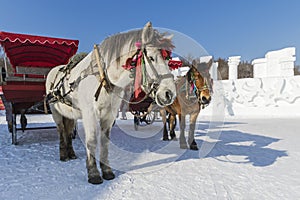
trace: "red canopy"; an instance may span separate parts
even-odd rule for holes
[[[0,43],[3,48],[13,67],[19,66],[34,67],[52,67],[63,64],[68,64],[69,58],[75,54],[78,48],[79,40],[73,40],[57,38],[30,35],[24,34],[20,34],[5,32],[0,32]]]
[[[174,70],[179,68],[182,67],[182,63],[183,65],[182,61],[178,60],[169,60],[168,65],[171,70]]]

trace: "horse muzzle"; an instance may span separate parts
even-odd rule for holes
[[[200,96],[200,101],[199,102],[203,105],[208,105],[211,101],[211,96],[208,97],[208,98],[204,96],[202,96],[201,98]]]
[[[164,90],[166,91],[157,92],[155,98],[156,103],[160,106],[163,107],[167,106],[173,103],[174,99],[175,101],[176,94],[170,90]]]

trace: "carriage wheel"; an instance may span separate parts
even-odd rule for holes
[[[17,145],[17,131],[16,118],[16,114],[13,114],[12,117],[12,144]]]
[[[154,122],[155,118],[155,112],[154,111],[150,111],[145,117],[145,122],[148,124],[152,124]]]

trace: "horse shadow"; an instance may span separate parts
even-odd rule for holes
[[[137,138],[127,134],[121,130],[118,126],[114,126],[111,135],[111,141],[113,145],[136,156],[126,156],[126,164],[135,163],[137,158],[144,155],[146,151],[148,153],[165,154],[169,154],[169,156],[162,156],[155,159],[150,159],[141,163],[132,164],[129,170],[135,170],[165,164],[176,162],[180,162],[184,160],[213,158],[221,162],[227,162],[239,164],[250,164],[257,167],[264,167],[274,164],[278,158],[288,156],[287,151],[272,148],[271,145],[281,140],[281,139],[259,135],[254,133],[250,133],[234,130],[230,130],[230,127],[242,123],[229,122],[225,122],[226,129],[220,130],[221,126],[217,126],[211,131],[207,132],[203,131],[209,128],[209,122],[202,122],[198,124],[201,128],[201,130],[197,129],[195,132],[195,138],[200,151],[186,150],[179,149],[179,141],[162,141],[162,131],[148,138]]]
[[[58,135],[56,132],[56,128],[54,123],[29,123],[24,131],[21,130],[21,125],[17,123],[17,141],[18,145],[28,145],[38,143],[46,143],[53,142],[58,140]],[[1,124],[0,127],[5,132],[10,135],[10,140],[11,138],[11,134],[8,130],[7,124]]]

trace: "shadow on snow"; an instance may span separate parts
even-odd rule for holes
[[[281,157],[288,156],[287,151],[275,149],[268,146],[279,141],[281,139],[269,137],[233,130],[224,130],[216,137],[214,132],[205,133],[203,130],[207,130],[209,127],[209,122],[202,122],[199,124],[202,130],[195,130],[195,138],[199,148],[199,151],[185,150],[179,149],[179,141],[162,141],[162,131],[148,138],[140,138],[134,137],[123,132],[118,126],[114,126],[111,135],[111,142],[119,148],[131,153],[156,152],[167,154],[175,155],[176,156],[154,160],[137,165],[132,166],[131,169],[138,169],[153,166],[170,162],[177,162],[190,159],[200,159],[199,154],[203,145],[211,146],[213,147],[202,159],[209,158],[213,158],[223,162],[229,162],[239,164],[251,164],[254,166],[262,167],[271,165],[276,162],[277,159]],[[225,122],[224,125],[227,129],[239,123],[229,122]],[[167,146],[172,142],[176,147],[162,152],[161,149],[167,149]],[[128,157],[128,159],[133,159],[132,162],[136,158]],[[177,138],[179,137],[178,132],[176,132]]]

